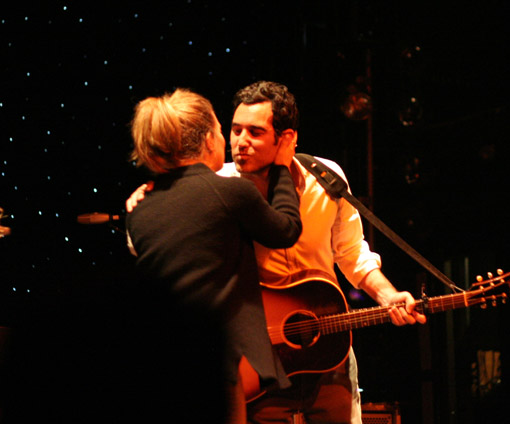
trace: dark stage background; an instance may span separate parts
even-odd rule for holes
[[[52,1],[31,6],[19,1],[0,6],[0,207],[5,210],[1,224],[12,228],[12,234],[0,240],[0,282],[3,325],[8,326],[30,309],[47,308],[47,299],[58,297],[73,304],[77,299],[111,299],[132,279],[132,261],[126,249],[121,220],[112,225],[79,225],[76,216],[94,211],[123,215],[124,200],[147,176],[129,162],[130,139],[128,126],[136,101],[180,87],[189,87],[212,99],[228,140],[232,96],[237,89],[262,78],[285,83],[297,96],[301,113],[299,150],[335,160],[346,170],[354,195],[369,201],[369,181],[373,183],[373,208],[378,216],[439,268],[448,273],[460,287],[468,287],[477,274],[508,268],[508,126],[507,3],[502,1],[472,2],[443,2],[441,6],[423,2],[341,1],[266,1],[252,2],[182,0],[161,2],[126,1],[117,6],[114,2]],[[402,328],[383,326],[356,331],[354,335],[364,402],[399,402],[404,423],[475,423],[506,413],[503,399],[508,398],[508,305],[484,310],[473,309],[434,315],[426,326]],[[397,287],[419,296],[421,282],[425,280],[428,295],[448,294],[448,290],[376,231],[371,240],[383,259],[383,270]],[[366,91],[369,86],[373,107],[372,138],[366,120],[350,120],[341,109],[352,90]],[[479,350],[488,358],[501,353],[501,363],[488,371],[492,378],[481,381],[480,372],[490,363],[476,359]],[[370,306],[374,303],[347,289],[352,307]],[[367,147],[371,138],[373,147],[373,180],[367,176]]]

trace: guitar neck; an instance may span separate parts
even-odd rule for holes
[[[342,331],[347,331],[390,322],[391,320],[389,312],[392,307],[406,306],[402,303],[389,306],[382,306],[360,309],[340,314],[324,316],[320,318],[320,329],[325,334],[330,334]],[[416,310],[421,313],[432,313],[443,312],[449,310],[467,307],[486,302],[485,297],[479,297],[481,290],[476,290],[471,292],[465,292],[428,298],[416,301]]]

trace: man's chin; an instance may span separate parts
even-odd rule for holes
[[[238,162],[233,162],[235,163],[235,167],[237,172],[243,172],[243,170],[244,166]]]
[[[266,176],[269,169],[271,165],[270,165],[266,167],[258,167],[250,166],[246,164],[240,164],[236,163],[236,171],[244,175],[249,175]]]
[[[253,167],[249,165],[246,161],[240,160],[238,161],[234,161],[235,165],[237,171],[241,173],[249,173],[254,171]]]

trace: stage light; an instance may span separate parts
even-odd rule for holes
[[[423,116],[423,109],[420,103],[416,97],[410,97],[404,101],[398,113],[399,120],[403,126],[408,127],[415,126]]]
[[[346,117],[350,119],[359,121],[367,119],[372,111],[372,101],[371,97],[367,94],[363,92],[356,92],[349,95],[346,100],[343,104],[341,108]]]

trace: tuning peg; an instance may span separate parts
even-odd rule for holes
[[[476,281],[479,282],[483,281],[483,277],[481,275],[477,275],[476,277]]]
[[[493,274],[490,272],[487,273],[489,279],[492,279],[493,278]]]
[[[503,270],[502,269],[498,269],[497,272],[497,273],[499,276],[503,275]]]

